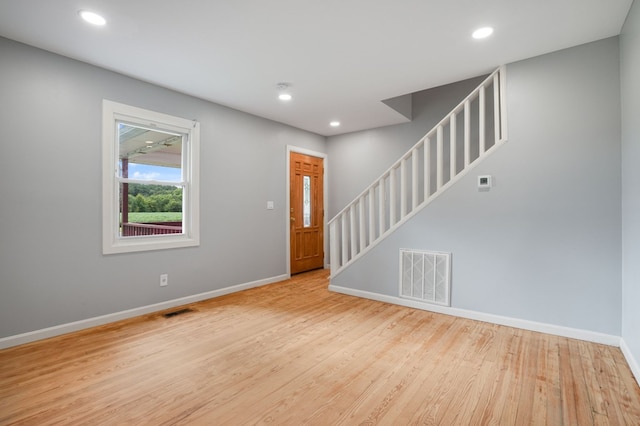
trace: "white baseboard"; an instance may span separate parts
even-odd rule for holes
[[[81,330],[101,325],[146,314],[217,297],[268,284],[284,280],[291,277],[287,274],[277,276],[273,277],[236,285],[224,288],[154,304],[82,320],[7,337],[0,338],[0,349],[11,347],[72,332]]]
[[[439,313],[470,319],[544,333],[614,346],[619,347],[621,338],[618,336],[578,329],[502,316],[455,308],[433,305],[405,299],[393,296],[385,295],[333,285],[329,285],[329,290],[335,292],[368,299]]]
[[[640,386],[640,366],[623,338],[620,338],[620,348],[635,378]]]

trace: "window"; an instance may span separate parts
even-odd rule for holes
[[[195,246],[199,245],[199,198],[198,175],[199,123],[189,120],[104,100],[103,105],[103,253],[107,254]]]

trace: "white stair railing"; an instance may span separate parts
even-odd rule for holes
[[[403,156],[329,222],[331,276],[333,277],[380,242],[411,217],[431,202],[499,146],[507,140],[505,86],[505,68],[501,67],[488,76],[485,80]]]

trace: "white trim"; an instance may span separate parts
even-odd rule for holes
[[[635,378],[640,386],[640,366],[637,361],[634,357],[630,349],[625,342],[624,338],[620,338],[620,348]]]
[[[237,285],[189,296],[109,314],[55,326],[7,337],[0,338],[0,349],[2,349],[81,330],[106,324],[130,318],[205,300],[277,282],[288,279],[289,275],[281,275]]]
[[[423,310],[470,319],[485,322],[555,335],[619,347],[621,338],[617,336],[585,330],[566,327],[526,320],[461,309],[427,304],[392,296],[379,294],[340,286],[329,285],[329,290],[339,293],[378,301]]]
[[[286,182],[285,186],[286,190],[286,205],[284,217],[286,233],[286,271],[291,275],[290,248],[290,159],[290,153],[293,152],[323,159],[323,207],[324,211],[323,220],[323,246],[324,258],[323,262],[325,268],[329,268],[328,229],[328,222],[327,218],[328,208],[328,174],[327,170],[328,158],[328,154],[290,145],[286,145]]]

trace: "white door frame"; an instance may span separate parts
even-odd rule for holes
[[[319,152],[290,145],[286,145],[286,202],[285,215],[284,219],[286,224],[286,270],[289,277],[291,276],[290,243],[290,154],[294,152],[323,159],[323,208],[324,212],[323,217],[323,247],[324,257],[323,262],[325,268],[329,268],[328,259],[328,220],[327,216],[328,209],[327,198],[328,179],[327,166],[328,158],[326,153]]]

